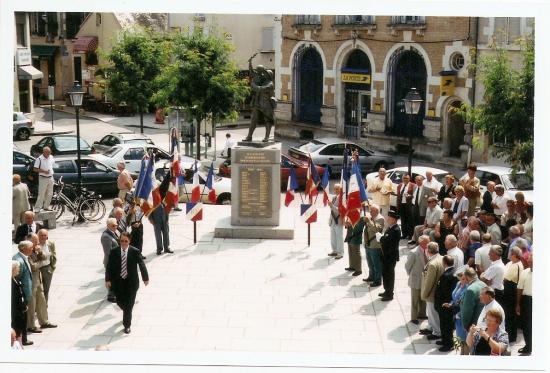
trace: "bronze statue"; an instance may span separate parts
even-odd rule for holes
[[[273,71],[265,69],[263,65],[259,65],[254,69],[252,66],[252,59],[259,53],[255,53],[248,61],[251,80],[252,94],[251,103],[252,111],[251,122],[248,134],[244,141],[252,141],[252,135],[255,129],[258,124],[265,124],[266,128],[266,135],[262,142],[268,142],[272,126],[275,126],[275,116],[274,111],[277,102],[274,96],[274,85],[273,80],[274,78]]]

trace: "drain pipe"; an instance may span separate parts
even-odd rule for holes
[[[477,69],[478,54],[479,32],[479,17],[475,17],[475,39],[474,54],[474,58],[473,62],[474,66],[472,86],[472,108],[475,109],[476,103],[476,91]],[[468,152],[467,161],[467,165],[471,164],[472,160],[473,147],[474,129],[474,124],[470,122],[470,129],[471,137]]]

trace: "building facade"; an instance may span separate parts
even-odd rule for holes
[[[380,16],[359,15],[341,16],[298,15],[281,17],[280,55],[276,56],[276,94],[279,101],[278,115],[279,133],[296,137],[335,135],[347,137],[365,143],[370,147],[393,152],[407,151],[409,130],[414,138],[414,148],[417,155],[429,158],[453,157],[461,158],[467,150],[463,145],[467,127],[449,114],[449,108],[458,106],[463,102],[472,103],[472,73],[468,71],[466,64],[470,59],[470,52],[475,43],[474,18],[462,17]],[[416,87],[424,100],[419,113],[410,125],[401,101],[412,87]]]
[[[24,12],[15,12],[15,27],[14,74],[14,89],[13,110],[31,114],[29,117],[33,119],[34,108],[33,97],[33,82],[43,78],[43,73],[32,66],[30,29],[29,20],[29,14]]]

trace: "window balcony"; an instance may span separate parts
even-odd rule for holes
[[[358,26],[364,25],[366,26],[375,24],[375,17],[367,15],[336,15],[334,21],[334,26],[355,26],[360,25]]]
[[[294,26],[320,26],[321,22],[320,15],[296,15],[294,21]]]

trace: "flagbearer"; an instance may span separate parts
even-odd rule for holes
[[[349,267],[344,269],[348,271],[353,271],[353,276],[358,276],[362,274],[362,267],[360,251],[360,247],[362,243],[363,239],[363,230],[365,226],[365,222],[363,218],[361,218],[353,225],[351,220],[346,220],[346,226],[347,232],[345,240],[348,244]]]
[[[331,244],[332,252],[327,255],[332,256],[336,259],[342,259],[344,250],[343,229],[343,219],[340,215],[338,207],[338,199],[342,190],[341,184],[338,183],[334,185],[334,197],[330,200],[328,202],[330,209],[330,213],[329,222],[331,237]]]
[[[401,231],[397,223],[399,216],[396,212],[390,210],[388,214],[388,227],[380,240],[382,252],[382,273],[384,292],[377,294],[382,297],[381,301],[389,301],[393,299],[395,278],[395,270],[396,262],[399,261],[399,243],[401,235]]]

